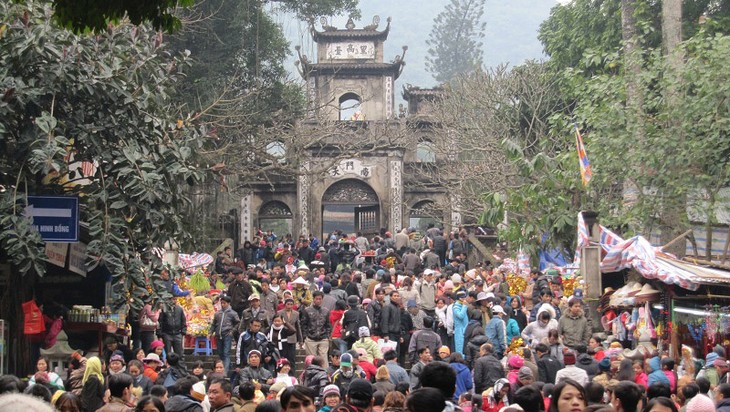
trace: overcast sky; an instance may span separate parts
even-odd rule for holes
[[[385,60],[389,62],[402,53],[402,46],[407,44],[406,63],[402,76],[396,82],[396,93],[399,97],[403,85],[408,84],[424,87],[431,87],[436,85],[431,75],[425,69],[425,59],[428,49],[426,42],[436,16],[448,4],[450,0],[402,0],[397,2],[382,0],[361,0],[360,5],[362,17],[356,24],[358,29],[370,23],[375,14],[381,17],[380,31],[385,27],[387,17],[392,17],[391,30],[385,45]],[[542,46],[536,38],[540,23],[548,17],[551,8],[557,4],[555,0],[487,0],[484,15],[487,24],[484,42],[484,62],[486,66],[491,67],[504,63],[515,66],[529,59],[543,59]],[[294,53],[294,46],[300,45],[303,52],[313,61],[315,56],[315,48],[306,25],[288,16],[277,14],[278,22],[283,26]],[[348,18],[341,16],[330,19],[330,24],[343,28]],[[287,65],[294,79],[299,77],[295,70],[292,57]],[[317,25],[317,29],[321,30],[321,26]]]

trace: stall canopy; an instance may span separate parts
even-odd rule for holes
[[[689,290],[697,290],[701,284],[730,284],[730,272],[680,260],[670,254],[662,252],[660,247],[653,247],[648,240],[640,235],[625,240],[603,226],[599,225],[599,242],[591,241],[582,213],[578,213],[578,241],[574,266],[579,263],[581,248],[590,245],[596,245],[601,247],[604,251],[600,267],[602,273],[616,272],[626,269],[633,268],[644,277],[650,279],[657,279],[667,284],[674,284]]]

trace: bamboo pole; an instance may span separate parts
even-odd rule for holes
[[[663,250],[667,250],[676,243],[685,238],[691,233],[693,233],[693,229],[689,229],[680,235],[676,237],[660,248]]]

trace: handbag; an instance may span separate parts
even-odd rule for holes
[[[46,330],[42,312],[33,299],[22,304],[22,308],[24,315],[24,335],[35,335],[43,333]]]
[[[140,325],[141,329],[146,331],[155,330],[159,327],[158,322],[155,321],[150,318],[144,310],[143,310],[140,317]]]

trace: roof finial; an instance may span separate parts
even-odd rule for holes
[[[352,18],[349,18],[346,24],[346,28],[349,30],[353,30],[355,28],[355,24]]]

